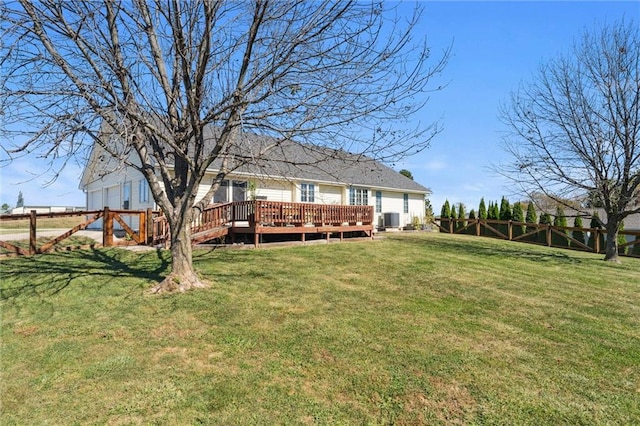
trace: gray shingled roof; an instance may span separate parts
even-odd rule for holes
[[[300,143],[290,140],[278,141],[270,137],[244,133],[239,152],[240,156],[252,158],[250,162],[238,168],[237,172],[280,178],[311,181],[328,182],[367,187],[388,188],[426,193],[431,192],[428,188],[408,178],[380,162],[364,156],[350,153],[340,150]],[[277,144],[264,155],[256,155],[265,147],[273,144]],[[212,164],[211,169],[216,170],[220,167],[221,161],[217,160]]]

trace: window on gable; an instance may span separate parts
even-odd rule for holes
[[[350,191],[349,202],[350,205],[368,205],[368,189],[354,187],[350,187]]]
[[[307,202],[311,203],[315,202],[315,186],[314,184],[306,183],[302,183],[300,186],[300,196],[301,202]]]

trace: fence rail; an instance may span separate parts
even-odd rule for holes
[[[0,215],[0,223],[13,221],[28,220],[29,224],[28,249],[24,248],[14,242],[3,241],[0,234],[0,246],[6,250],[8,255],[30,255],[46,253],[52,249],[59,243],[87,227],[98,220],[103,219],[102,232],[102,246],[106,247],[135,244],[145,244],[149,243],[150,226],[154,213],[150,209],[145,211],[111,210],[106,206],[103,210],[93,211],[66,212],[54,213],[36,213],[35,209],[28,214],[12,215]],[[86,220],[63,233],[38,246],[38,219],[68,218],[69,217],[85,217]],[[120,225],[130,240],[115,240],[114,235],[114,221]],[[137,231],[132,228],[124,218],[128,216],[137,217],[139,226]]]
[[[456,234],[465,234],[502,239],[512,241],[546,245],[552,247],[568,248],[596,253],[604,253],[605,248],[604,243],[607,233],[605,229],[597,228],[561,227],[548,224],[539,224],[511,221],[487,219],[469,219],[435,218],[441,232]],[[629,231],[623,230],[618,233],[625,237],[626,242],[618,245],[619,254],[634,257],[640,257],[640,231]],[[586,238],[584,242],[575,238],[575,233],[582,233]]]

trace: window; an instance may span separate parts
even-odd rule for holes
[[[315,202],[315,185],[313,184],[306,183],[302,183],[300,187],[301,192],[300,195],[301,202],[307,202],[311,203]]]
[[[350,187],[350,191],[349,202],[350,205],[368,205],[368,189],[360,188]]]
[[[219,204],[222,203],[227,203],[228,201],[228,193],[229,181],[227,180],[222,180],[219,187],[214,194],[213,199],[213,203]]]
[[[149,187],[147,181],[143,179],[139,181],[139,202],[142,203],[148,203],[149,199]]]
[[[403,194],[403,200],[404,214],[409,213],[409,194],[405,194],[407,193]]]
[[[121,207],[125,210],[129,210],[131,207],[131,182],[125,182],[123,185],[123,207]]]
[[[376,197],[375,212],[377,213],[381,213],[382,211],[382,192],[380,191],[376,191]]]
[[[233,181],[232,186],[232,196],[234,202],[245,201],[246,199],[246,194],[248,185],[246,181]]]

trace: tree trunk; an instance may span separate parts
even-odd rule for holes
[[[614,262],[619,262],[618,253],[618,245],[617,241],[618,235],[619,223],[620,221],[610,216],[606,225],[607,239],[606,237],[605,261]]]
[[[165,279],[151,290],[155,293],[183,292],[195,288],[205,288],[210,285],[200,279],[193,268],[190,220],[179,220],[169,219],[171,231],[171,245],[172,271]]]

